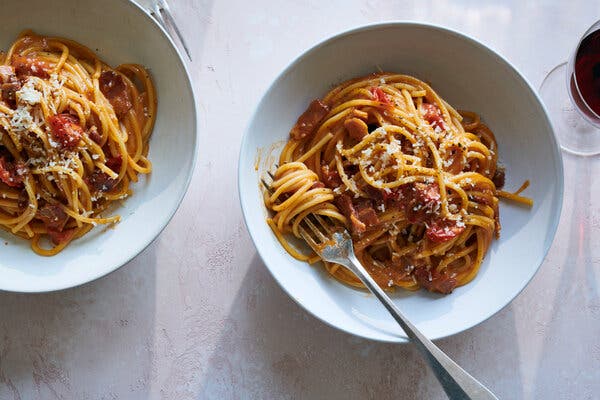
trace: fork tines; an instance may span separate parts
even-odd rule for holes
[[[335,230],[325,219],[325,217],[312,213],[310,213],[303,218],[300,222],[299,231],[303,237],[312,248],[316,250],[315,247],[330,240]],[[270,184],[263,178],[261,178],[261,183],[271,195],[274,191]],[[270,171],[266,171],[267,175],[274,181],[276,177]]]
[[[301,234],[302,232],[304,236],[308,236],[317,244],[326,242],[331,239],[333,233],[333,229],[326,223],[322,217],[316,214],[308,214],[300,223]],[[303,227],[305,226],[311,231],[308,231]]]

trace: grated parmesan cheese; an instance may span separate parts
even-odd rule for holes
[[[42,99],[42,93],[35,89],[34,85],[32,80],[27,80],[20,90],[16,92],[16,96],[18,101],[26,103],[32,105],[39,104]]]
[[[392,155],[400,151],[401,149],[397,142],[394,139],[387,147],[386,152],[390,155]]]
[[[56,148],[60,145],[49,136],[48,139],[49,143],[52,147]]]
[[[65,82],[65,78],[55,73],[54,73],[50,75],[50,79],[49,82],[52,90],[55,91],[60,90],[63,86]]]
[[[15,111],[10,121],[10,124],[14,132],[19,132],[27,130],[33,125],[33,119],[30,113],[29,107],[25,107],[19,106]]]

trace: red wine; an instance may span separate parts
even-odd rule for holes
[[[575,98],[575,102],[578,103],[582,100],[587,107],[582,104],[577,104],[584,113],[590,117],[596,119],[600,119],[600,30],[596,30],[583,39],[576,53],[574,69],[574,79],[576,86],[573,94]]]

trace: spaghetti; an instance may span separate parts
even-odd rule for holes
[[[310,213],[326,216],[347,228],[351,233],[357,257],[380,286],[387,288],[399,287],[414,290],[422,288],[446,294],[472,280],[476,275],[493,237],[500,234],[498,198],[502,197],[528,205],[533,202],[519,194],[529,185],[528,180],[515,194],[500,190],[504,183],[504,170],[497,165],[497,144],[493,133],[475,113],[455,110],[427,84],[411,76],[383,73],[346,81],[332,90],[321,100],[314,100],[290,131],[291,138],[283,148],[271,188],[274,192],[265,194],[265,204],[275,214],[267,221],[286,250],[297,259],[312,263],[321,260],[316,254],[304,255],[287,240],[288,233],[300,238],[298,227],[301,220]],[[361,287],[361,282],[345,267],[325,262],[326,270],[336,278],[352,286]]]
[[[116,202],[132,194],[130,183],[138,181],[138,174],[149,174],[152,168],[147,156],[149,140],[156,116],[156,96],[152,80],[144,67],[136,64],[125,64],[112,68],[102,61],[89,49],[71,40],[60,38],[39,36],[27,31],[22,34],[0,58],[0,227],[20,237],[30,240],[33,251],[44,256],[55,255],[73,240],[82,236],[98,224],[111,224],[120,221],[119,215],[102,217],[103,212]]]

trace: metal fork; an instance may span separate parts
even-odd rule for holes
[[[182,34],[177,25],[173,17],[168,4],[166,0],[136,0],[136,2],[146,9],[149,14],[165,29],[174,41],[179,43],[191,62],[191,54]]]
[[[309,214],[299,223],[299,231],[302,237],[307,243],[323,260],[341,265],[352,271],[373,294],[377,297],[423,355],[450,399],[497,400],[496,396],[482,384],[464,370],[426,337],[407,319],[370,275],[355,256],[352,239],[349,233],[345,228],[335,225],[327,218],[314,214]],[[263,180],[263,184],[271,192],[270,186]]]

